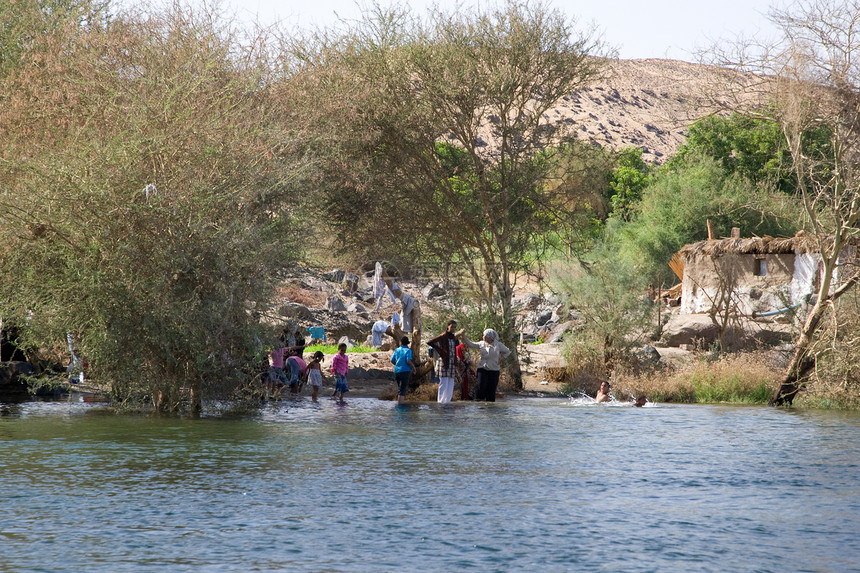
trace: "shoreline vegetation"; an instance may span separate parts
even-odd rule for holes
[[[860,288],[860,59],[860,35],[855,33],[860,0],[814,0],[768,13],[779,32],[768,47],[719,41],[696,62],[619,61],[596,27],[580,27],[576,15],[537,0],[505,0],[447,12],[436,5],[419,15],[406,4],[369,3],[358,18],[327,29],[245,29],[217,7],[183,4],[119,6],[114,0],[0,3],[0,188],[0,355],[4,385],[13,360],[35,370],[18,376],[49,391],[84,369],[120,407],[151,407],[162,413],[200,412],[204,404],[256,398],[267,350],[298,323],[320,325],[335,339],[363,337],[382,316],[378,292],[389,291],[419,324],[411,338],[421,377],[432,365],[420,340],[451,318],[468,327],[469,339],[490,328],[510,347],[500,387],[509,394],[549,389],[591,395],[607,380],[619,396],[644,395],[653,401],[860,408]],[[550,343],[560,366],[535,383],[524,335]],[[661,346],[707,349],[679,362],[657,355]],[[322,298],[313,304],[300,304],[289,281],[293,280]],[[391,367],[380,360],[361,375],[383,381]],[[339,278],[321,279],[308,269],[337,264]],[[394,293],[393,280],[411,282],[408,299]],[[5,340],[26,359],[8,359]],[[535,304],[518,297],[525,287]]]
[[[766,406],[783,370],[780,360],[786,360],[774,351],[756,351],[719,355],[709,352],[693,352],[683,360],[671,362],[640,372],[620,368],[610,377],[612,389],[610,393],[614,402],[632,402],[635,396],[644,395],[650,403],[678,404]],[[530,383],[521,391],[514,390],[508,381],[503,379],[500,388],[500,394],[514,399],[518,397],[575,398],[594,397],[593,386],[598,383],[591,373],[575,369],[566,368],[546,374],[557,379],[546,383]],[[823,390],[819,386],[803,389],[795,401],[794,408],[857,410],[860,406],[855,398],[848,392],[834,388]],[[351,382],[350,396],[396,402],[396,390],[393,378],[358,377]],[[109,388],[90,382],[80,385],[72,385],[62,381],[55,388],[64,392],[86,395],[85,401],[108,401]],[[436,384],[425,383],[408,393],[407,402],[436,402]],[[374,347],[356,346],[347,351],[354,356],[389,354]],[[307,347],[324,352],[332,347],[330,354],[336,352],[337,345],[318,344]],[[461,398],[458,384],[453,395],[456,402]],[[138,410],[140,405],[132,405],[131,409]],[[331,388],[324,386],[323,393]],[[280,400],[288,403],[288,397]]]

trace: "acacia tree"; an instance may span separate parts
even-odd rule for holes
[[[268,101],[268,66],[261,54],[244,46],[215,12],[193,12],[177,5],[163,12],[127,12],[111,17],[94,1],[83,10],[77,0],[75,15],[23,45],[25,53],[0,81],[0,141],[0,266],[5,278],[0,284],[0,316],[21,328],[22,341],[32,348],[63,347],[67,330],[72,333],[80,354],[87,357],[95,374],[120,401],[151,397],[159,408],[174,409],[190,395],[197,408],[202,397],[228,395],[244,378],[260,323],[252,305],[266,302],[276,269],[290,260],[285,175],[291,168],[279,154],[278,119]],[[46,10],[41,4],[23,2],[16,6]]]
[[[326,216],[344,245],[392,244],[412,247],[423,259],[458,260],[465,264],[476,292],[485,307],[495,310],[505,341],[514,339],[513,288],[518,274],[528,270],[550,234],[561,232],[583,208],[582,187],[571,183],[583,173],[564,173],[549,186],[549,176],[558,165],[550,148],[561,149],[568,138],[567,125],[553,121],[548,112],[561,99],[597,76],[601,69],[603,46],[588,33],[576,32],[572,21],[542,4],[511,1],[487,11],[434,12],[425,22],[407,12],[376,7],[360,23],[341,32],[317,36],[290,52],[296,59],[289,100],[297,124],[303,126],[301,138],[321,165],[315,185],[322,191]],[[514,381],[520,383],[517,361],[513,359]]]
[[[782,383],[771,402],[780,404],[793,398],[800,383],[815,366],[817,357],[828,350],[827,345],[818,344],[816,336],[825,317],[835,311],[834,303],[860,280],[860,275],[843,272],[838,276],[843,249],[860,233],[860,84],[860,0],[806,0],[794,4],[789,10],[773,10],[770,17],[782,32],[782,41],[770,46],[742,45],[739,50],[717,52],[716,63],[753,74],[731,76],[740,80],[734,93],[755,92],[758,101],[766,104],[746,113],[770,118],[779,123],[792,163],[794,177],[808,220],[808,227],[817,242],[821,257],[820,286],[797,339],[795,350]],[[827,135],[826,144],[820,144],[822,133]]]

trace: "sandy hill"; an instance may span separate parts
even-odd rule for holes
[[[708,83],[716,77],[717,70],[708,66],[673,60],[647,59],[643,60],[613,60],[608,77],[565,98],[550,114],[556,116],[556,120],[574,124],[579,138],[613,149],[634,146],[644,149],[643,160],[661,163],[674,153],[685,138],[687,126],[706,112],[699,105],[699,96],[703,94]]]

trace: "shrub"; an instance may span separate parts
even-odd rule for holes
[[[718,236],[729,236],[732,227],[739,226],[744,234],[791,236],[798,230],[799,213],[797,202],[784,194],[770,191],[765,187],[760,189],[738,175],[730,176],[712,159],[693,156],[673,170],[662,170],[643,192],[641,201],[632,207],[631,221],[626,224],[618,220],[611,220],[608,226],[619,259],[632,266],[650,282],[672,284],[677,280],[667,265],[673,254],[686,244],[707,238],[707,220],[710,220]]]
[[[839,409],[860,409],[860,370],[856,367],[860,359],[860,338],[857,334],[860,330],[860,293],[855,288],[839,299],[832,308],[833,312],[826,322],[826,328],[818,335],[812,350],[818,357],[815,369],[805,384],[805,390],[799,394],[794,404],[800,406],[809,406]]]
[[[659,372],[645,375],[625,372],[618,373],[613,379],[613,392],[618,398],[643,394],[652,402],[697,403],[733,403],[766,404],[782,372],[773,359],[773,354],[760,351],[734,354],[725,354],[714,360],[710,355],[698,355],[688,366],[681,368],[665,368]]]
[[[588,388],[605,379],[618,367],[625,365],[639,368],[639,362],[631,353],[632,349],[642,344],[647,337],[647,329],[652,303],[642,294],[645,290],[640,277],[631,266],[618,262],[607,249],[605,243],[594,251],[593,260],[556,272],[553,278],[556,290],[564,294],[568,303],[577,315],[578,326],[570,335],[566,335],[564,352],[570,369],[571,381],[574,387]]]

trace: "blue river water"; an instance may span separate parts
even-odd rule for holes
[[[511,399],[493,404],[407,405],[355,397],[343,406],[330,401],[277,404],[245,417],[208,416],[198,420],[112,414],[100,406],[72,401],[0,405],[0,571],[417,571],[843,572],[860,570],[860,414],[744,407],[650,405],[644,408],[582,403],[565,399]]]

